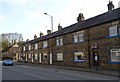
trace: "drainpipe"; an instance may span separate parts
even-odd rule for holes
[[[91,63],[90,59],[91,59],[90,53],[90,49],[89,36],[89,29],[87,29],[88,41],[88,57],[89,61],[88,59],[89,63],[89,68],[91,68]]]

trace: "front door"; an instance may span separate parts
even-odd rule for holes
[[[52,54],[50,54],[50,64],[52,64]]]
[[[41,63],[41,54],[39,54],[39,63]]]
[[[34,62],[33,57],[33,53],[32,56],[32,64]]]
[[[99,60],[98,49],[94,48],[93,49],[93,66],[97,66],[96,65],[98,66],[99,64]]]

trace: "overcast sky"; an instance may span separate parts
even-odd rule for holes
[[[57,27],[59,23],[63,28],[68,26],[77,22],[77,18],[79,13],[83,13],[86,20],[87,19],[93,17],[100,14],[104,13],[108,11],[107,6],[109,0],[0,0],[0,34],[5,33],[12,33],[16,32],[22,34],[23,34],[23,36],[24,40],[29,39],[31,39],[30,40],[34,38],[34,34],[35,34],[39,37],[40,30],[45,35],[47,34],[47,30],[51,29],[51,18],[43,13],[47,13],[52,16],[53,16],[53,22],[54,20],[53,27],[53,31],[55,31],[58,29]],[[118,3],[120,0],[112,0],[114,5],[115,5],[115,8],[118,8]]]

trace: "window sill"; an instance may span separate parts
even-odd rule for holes
[[[120,35],[115,35],[113,36],[108,36],[105,38],[111,38],[116,37],[120,37]]]
[[[85,63],[87,61],[72,61],[75,62]]]
[[[56,59],[56,62],[64,62],[62,61],[57,61]]]
[[[64,46],[62,45],[55,45],[58,46]]]
[[[42,47],[45,48],[49,48],[47,47]]]
[[[107,63],[114,64],[120,64],[120,62],[112,61],[111,61]]]
[[[81,41],[77,42],[73,42],[73,44],[79,43],[83,43],[85,41]]]

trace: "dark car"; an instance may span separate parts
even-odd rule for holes
[[[5,60],[2,62],[3,66],[10,66],[8,65],[13,66],[13,61],[11,60]]]

